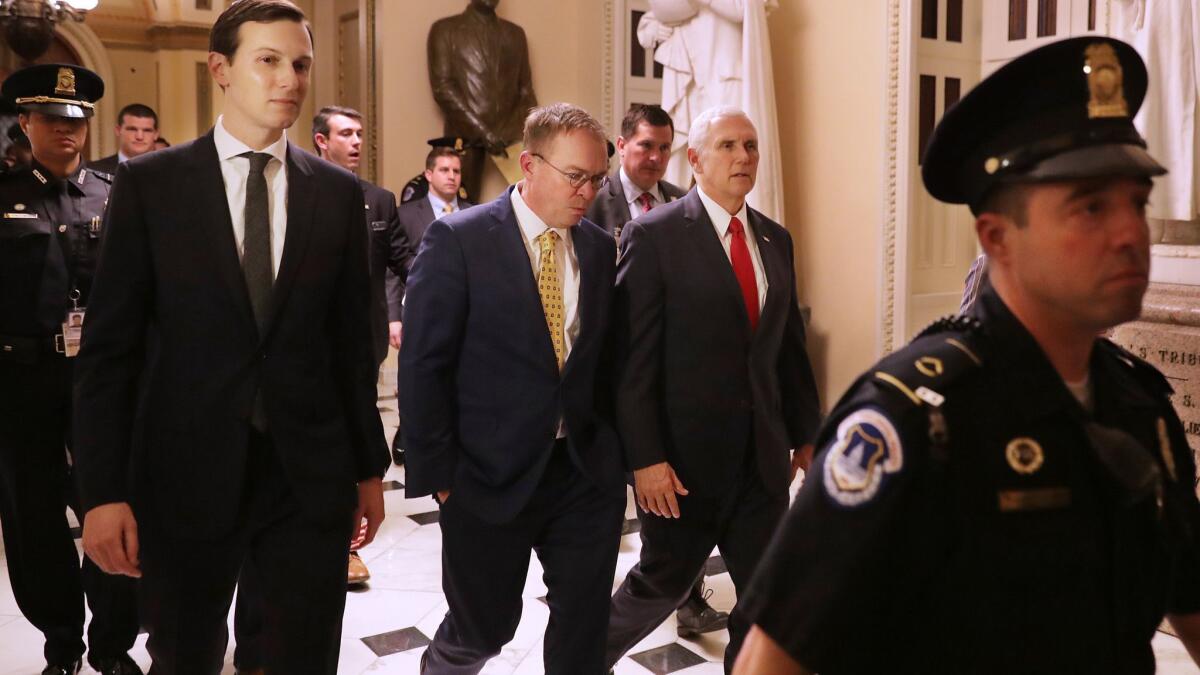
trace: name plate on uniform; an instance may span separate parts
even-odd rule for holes
[[[1001,512],[1031,511],[1064,508],[1068,507],[1071,503],[1071,494],[1070,489],[1063,487],[1044,488],[1017,490],[1006,490],[997,492],[998,505]]]

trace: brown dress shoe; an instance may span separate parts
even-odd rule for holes
[[[366,583],[370,578],[370,574],[365,564],[357,552],[350,552],[348,566],[348,585],[358,585]]]

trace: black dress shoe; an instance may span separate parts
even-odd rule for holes
[[[405,462],[405,451],[401,449],[393,448],[391,452],[393,461],[397,466],[404,466]]]
[[[728,626],[729,613],[716,610],[707,603],[707,598],[712,594],[710,589],[704,596],[698,597],[694,595],[678,609],[676,614],[677,622],[677,635],[682,638],[690,638],[705,633],[723,630]]]
[[[65,665],[61,665],[48,664],[40,675],[77,675],[80,671],[82,667],[82,658]]]
[[[94,660],[89,658],[89,663],[96,671],[102,675],[145,675],[133,659],[126,654],[112,658],[98,658]]]

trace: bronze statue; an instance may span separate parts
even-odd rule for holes
[[[428,40],[429,74],[434,97],[445,117],[444,135],[462,139],[463,165],[463,185],[471,199],[478,201],[486,154],[505,155],[505,148],[522,138],[524,120],[529,110],[538,104],[533,90],[526,37],[522,28],[497,16],[495,10],[500,0],[472,0],[463,13],[438,20],[431,28]]]

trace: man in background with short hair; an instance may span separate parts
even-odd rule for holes
[[[155,150],[158,137],[158,118],[156,112],[148,106],[140,103],[132,103],[121,109],[114,132],[118,142],[118,152],[98,160],[90,165],[92,169],[115,175],[118,165],[130,159]]]

